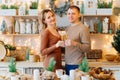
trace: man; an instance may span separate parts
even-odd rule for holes
[[[79,21],[80,15],[80,9],[76,6],[71,6],[68,8],[67,15],[68,19],[71,24],[66,30],[68,35],[68,38],[65,42],[65,47],[66,45],[65,50],[65,61],[66,65],[65,66],[66,74],[70,75],[69,74],[69,72],[71,69],[75,69],[79,67],[78,66],[85,55],[84,53],[87,51],[89,51],[91,47],[90,36],[89,30],[84,24]]]

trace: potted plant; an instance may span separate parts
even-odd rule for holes
[[[5,44],[4,47],[6,48],[7,54],[8,59],[10,57],[14,57],[14,52],[16,49],[16,47],[9,44]],[[8,60],[9,62],[9,59]]]
[[[10,6],[9,8],[6,4],[2,4],[0,7],[1,8],[0,11],[0,15],[6,15],[10,16],[17,15],[17,11],[18,7],[17,5],[10,5]]]
[[[53,57],[52,57],[49,62],[48,67],[46,69],[42,74],[42,79],[46,80],[51,79],[49,80],[54,80],[56,76],[54,72],[53,71],[54,67],[56,63],[56,62]]]
[[[9,70],[9,71],[6,75],[9,77],[14,76],[19,74],[17,71],[16,67],[16,63],[14,59],[14,58],[11,57],[10,60],[10,62],[8,66]]]
[[[116,34],[113,36],[113,40],[112,45],[118,53],[118,54],[119,58],[118,56],[117,60],[120,61],[120,29],[117,29]]]
[[[100,2],[102,1],[98,0],[97,3],[97,15],[112,15],[112,9],[113,1],[108,2],[108,3],[104,1]]]
[[[38,15],[38,1],[36,2],[31,2],[30,8],[28,13],[30,14],[28,15]]]

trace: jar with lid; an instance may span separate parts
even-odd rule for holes
[[[36,19],[33,19],[32,26],[32,32],[33,34],[37,34],[38,32],[38,24]]]
[[[19,20],[20,24],[20,34],[25,34],[25,30],[26,32],[25,28],[26,29],[25,27],[25,23],[23,19],[21,19]]]
[[[26,19],[26,32],[27,34],[31,34],[31,21],[28,19]]]

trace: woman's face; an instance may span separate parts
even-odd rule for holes
[[[49,12],[45,14],[45,21],[44,22],[48,25],[52,25],[56,24],[56,20],[55,15],[51,12]]]

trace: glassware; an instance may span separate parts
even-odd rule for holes
[[[27,34],[31,34],[32,31],[31,26],[32,25],[30,20],[28,19],[26,19],[26,32]]]
[[[20,19],[20,34],[25,34],[26,30],[25,25],[25,23],[23,19]]]
[[[59,31],[60,37],[61,35],[61,40],[64,41],[68,38],[68,36],[66,32],[67,31]]]
[[[32,26],[32,32],[33,34],[37,34],[38,32],[38,24],[36,19],[33,19]]]

